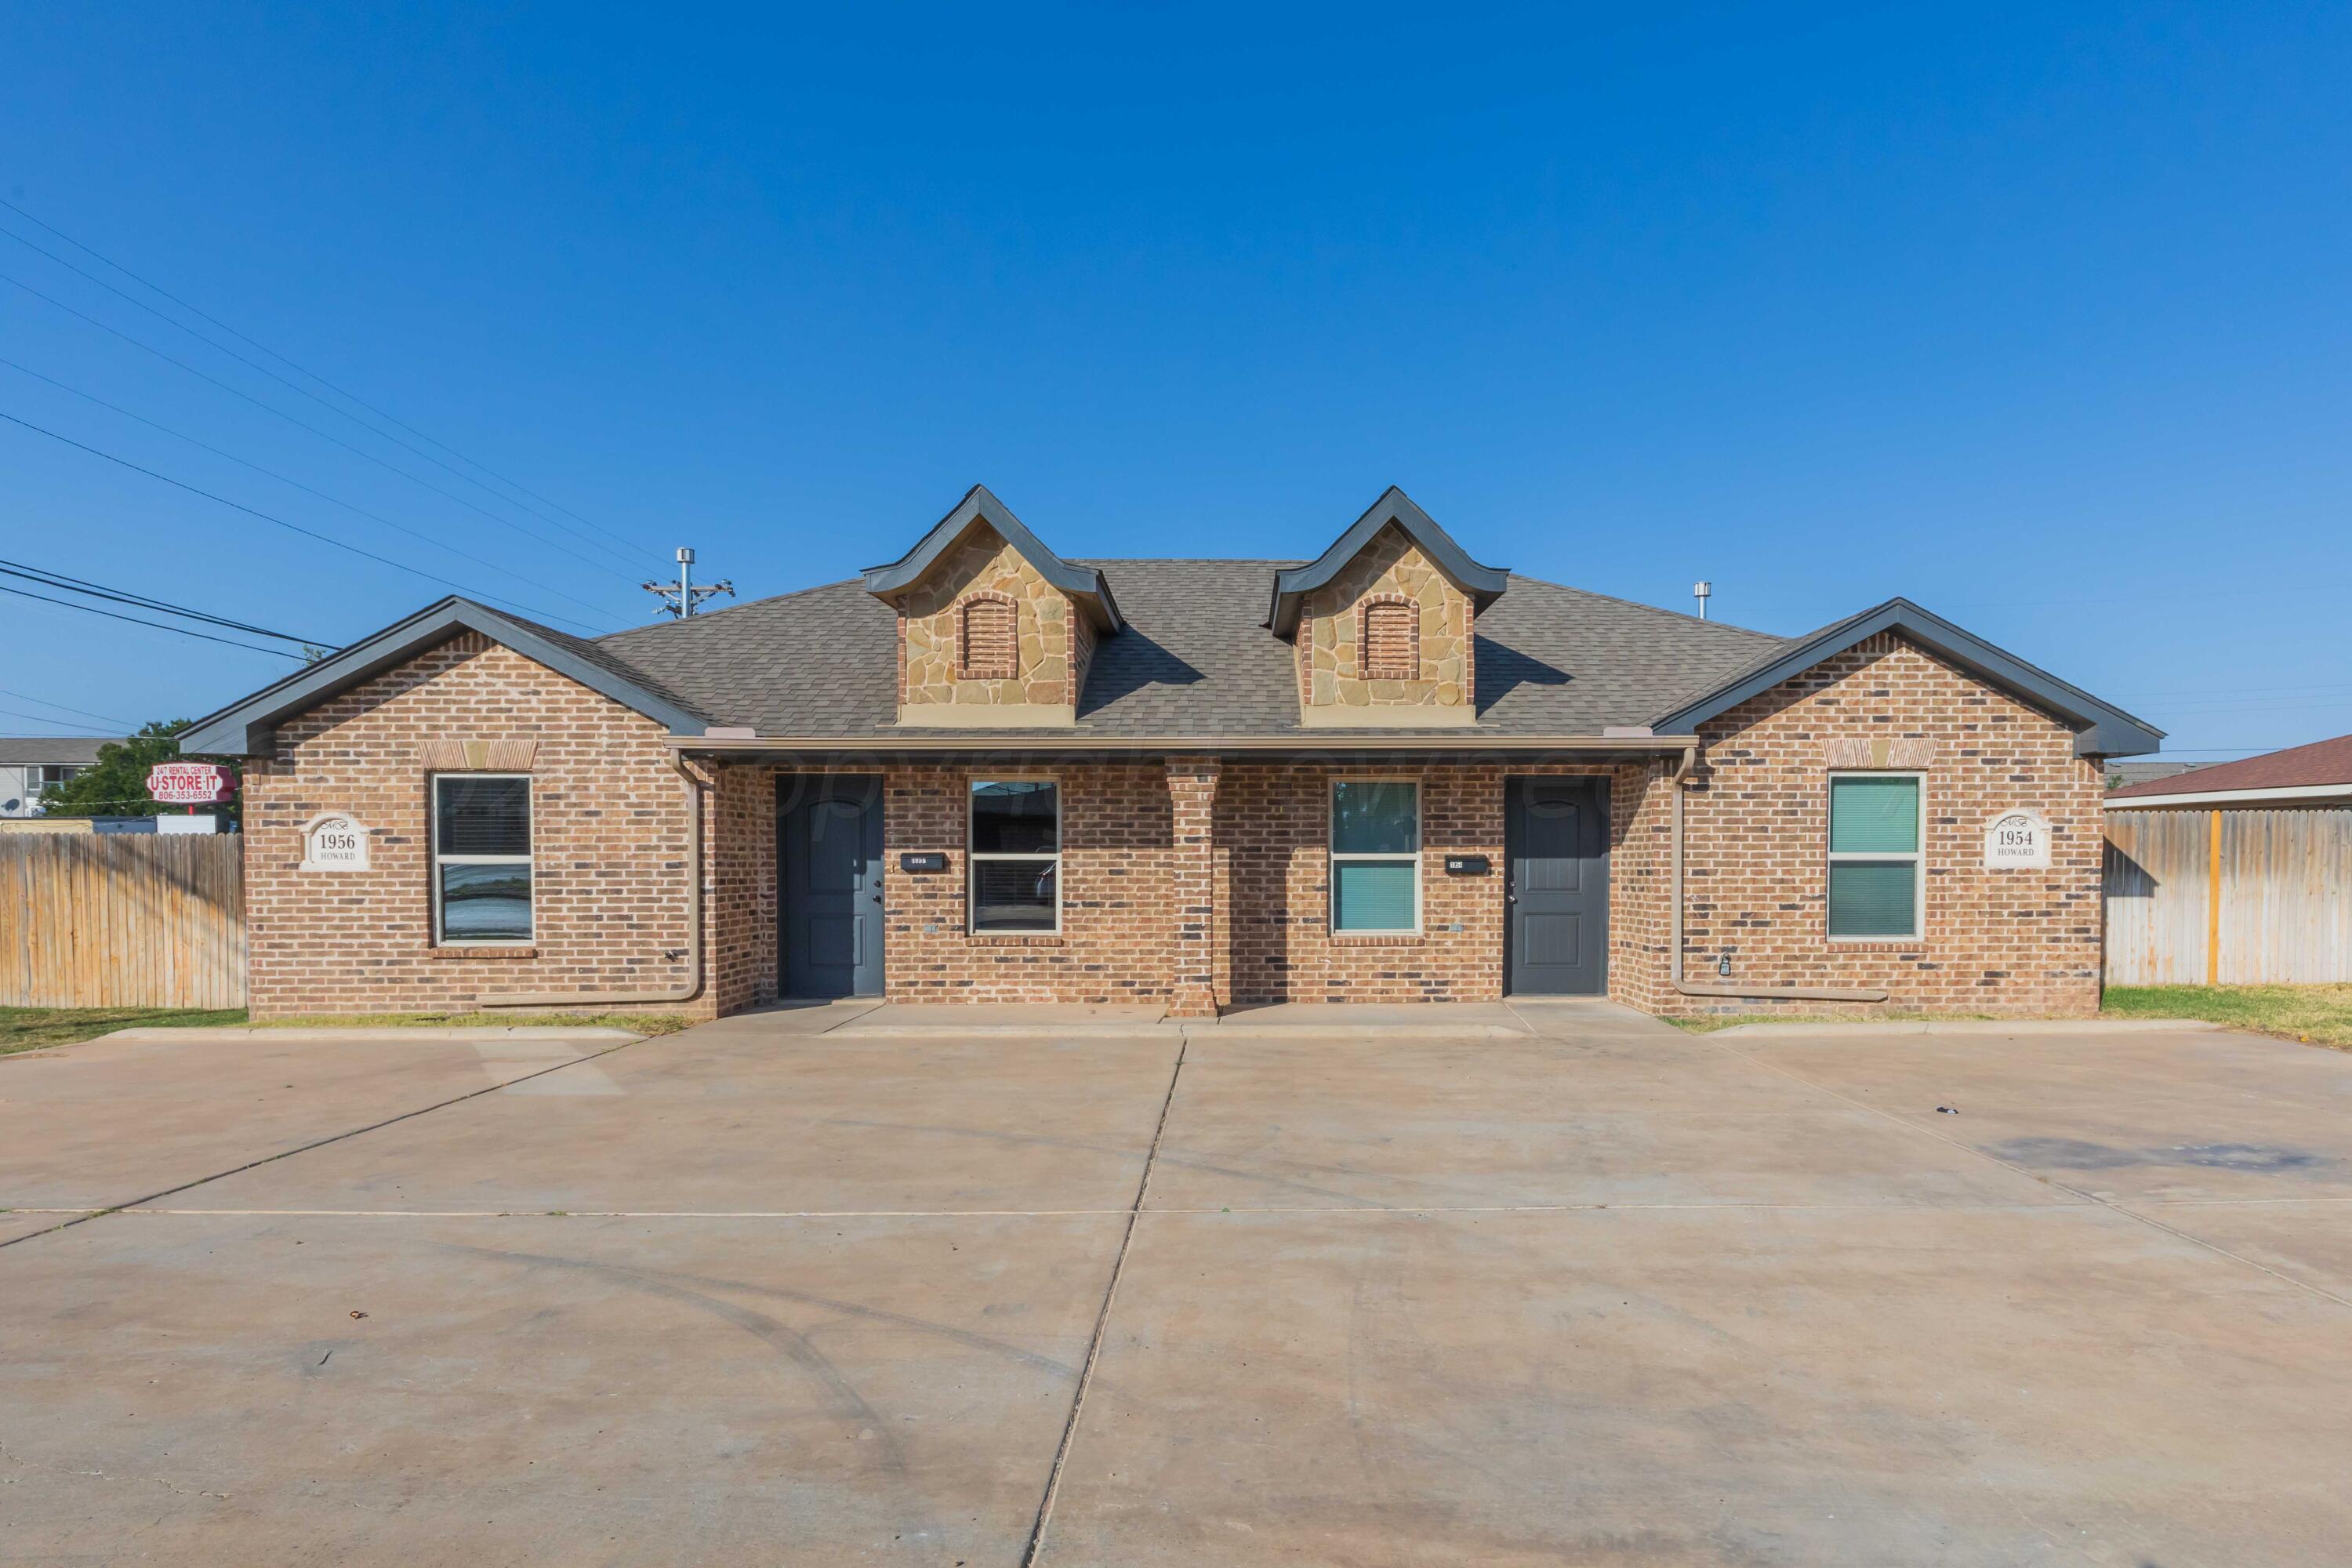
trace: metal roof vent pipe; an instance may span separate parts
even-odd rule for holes
[[[1692,592],[1697,605],[1697,617],[1703,621],[1708,619],[1708,601],[1711,596],[1712,585],[1710,581],[1702,580],[1695,583]]]

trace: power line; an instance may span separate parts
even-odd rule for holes
[[[41,723],[54,725],[60,724],[62,721],[46,716],[10,710],[0,709],[0,715],[27,720]],[[77,736],[55,737],[58,738],[84,738]]]
[[[2,197],[0,205],[151,290],[382,418],[492,476],[512,489],[563,510],[585,525],[630,548],[629,542],[550,500],[445,443],[436,440],[132,271]],[[186,326],[144,301],[13,232],[0,227],[1,234],[138,307],[340,416],[509,504],[567,531],[577,531],[411,445],[375,427],[288,378]]]
[[[172,632],[184,636],[301,661],[304,657],[300,654],[213,636],[188,628],[144,619],[0,584],[0,592],[29,599],[37,600],[93,615]]]
[[[0,694],[22,700],[31,701],[39,706],[58,709],[64,712],[112,724],[128,724],[131,722],[117,715],[107,715],[72,708],[46,700],[32,698],[28,694],[0,689]],[[34,717],[19,713],[16,717]]]
[[[466,593],[465,584],[402,563],[210,492],[0,410],[0,418],[109,461],[292,531],[421,578]],[[593,628],[573,619],[512,601],[484,595],[485,598],[534,614],[562,620],[593,632]]]
[[[2315,698],[2307,700],[2273,700],[2251,699],[2233,702],[2206,700],[2156,701],[2152,703],[2139,700],[2147,711],[2181,714],[2233,712],[2294,711],[2352,706],[2352,692],[2336,696]]]
[[[603,616],[607,613],[599,606],[478,555],[231,453],[216,446],[175,430],[81,389],[70,385],[1,355],[0,364],[54,387],[352,512]]]
[[[2218,697],[2338,689],[2352,687],[2352,679],[2298,685],[2242,687],[2238,688],[2146,689],[2120,692],[2116,695],[2138,698],[2212,696]]]
[[[0,205],[173,303],[394,425],[477,468],[511,488],[558,510],[634,552],[640,546],[527,487],[378,407],[119,263],[12,202],[0,197]]]
[[[0,574],[18,577],[44,587],[56,588],[205,622],[228,629],[251,633],[304,646],[331,647],[336,646],[320,639],[303,637],[227,618],[142,595],[0,558]]]
[[[2232,716],[2242,713],[2269,714],[2339,712],[2352,708],[2352,699],[2342,702],[2294,705],[2271,704],[2256,705],[2210,706],[2187,709],[2158,706],[2145,710],[2175,722],[2187,722],[2197,719]]]
[[[482,507],[389,461],[301,419],[41,290],[3,271],[0,279],[203,381],[451,501],[601,571],[614,570],[604,562],[594,561],[521,524]]]

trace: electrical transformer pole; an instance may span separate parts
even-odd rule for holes
[[[721,593],[733,596],[732,580],[723,580],[708,586],[697,586],[692,583],[691,569],[697,557],[691,547],[679,547],[675,553],[678,567],[678,578],[675,586],[654,582],[642,584],[645,590],[656,595],[663,600],[664,609],[677,618],[688,618],[697,614],[703,600]]]

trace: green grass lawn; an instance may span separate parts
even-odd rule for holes
[[[137,1026],[234,1026],[247,1023],[247,1014],[243,1009],[208,1010],[140,1008],[105,1008],[83,1009],[0,1007],[0,1055],[86,1040],[115,1030]]]
[[[251,1022],[246,1011],[138,1008],[0,1008],[0,1055],[87,1040],[129,1027],[247,1026]],[[478,1012],[468,1013],[332,1016],[263,1020],[254,1027],[362,1026],[373,1027],[447,1026],[484,1027],[541,1026],[618,1028],[644,1036],[670,1035],[691,1026],[693,1019],[668,1014],[579,1014],[535,1016]]]
[[[2268,985],[2109,987],[2105,993],[2102,1014],[2112,1018],[2193,1018],[2339,1048],[2352,1048],[2352,984]]]
[[[2352,984],[2294,985],[2110,987],[2105,991],[2101,1016],[2119,1019],[2197,1019],[2338,1048],[2352,1049]],[[1906,1012],[1872,1014],[1866,1017],[1756,1014],[1671,1018],[1667,1021],[1686,1031],[1701,1034],[1741,1025],[1767,1023],[1839,1023],[1949,1019],[1990,1015],[1931,1015]]]

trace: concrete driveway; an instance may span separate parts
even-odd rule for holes
[[[1423,1028],[1241,1019],[1188,1029],[1122,1019],[912,1018],[851,1006],[741,1017],[656,1041],[110,1041],[0,1061],[0,1561],[37,1563],[1230,1564],[2331,1563],[2352,1554],[2352,1057],[2212,1031],[1688,1035],[1595,1006],[1432,1015]]]

